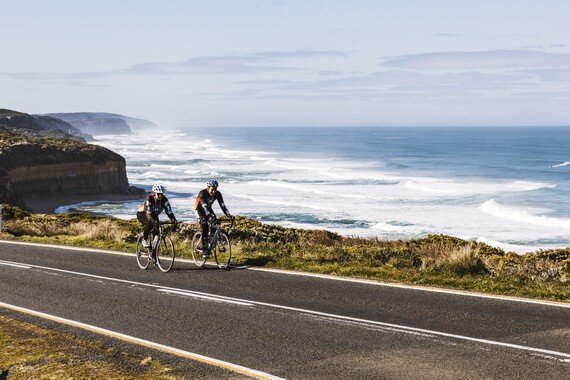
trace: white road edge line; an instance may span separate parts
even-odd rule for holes
[[[41,318],[96,333],[102,335],[154,349],[170,354],[218,367],[258,379],[282,379],[282,378],[260,371],[206,356],[183,350],[135,337],[76,321],[37,311],[1,302],[0,307]]]
[[[243,299],[189,290],[144,283],[133,281],[66,270],[29,264],[30,267],[93,278],[148,287],[163,291],[177,292],[186,295],[193,295],[211,298],[218,300],[227,300],[245,304],[263,306],[267,307],[298,312],[311,315],[322,316],[338,320],[370,324],[380,326],[400,329],[468,341],[511,348],[561,357],[563,361],[570,362],[570,354],[561,352],[502,342],[465,336],[454,334],[402,325],[363,319],[327,313],[306,309]],[[2,261],[6,263],[14,263],[7,261]]]
[[[340,281],[345,282],[351,282],[370,285],[406,289],[410,289],[429,292],[449,294],[471,297],[509,301],[534,304],[557,307],[570,308],[570,303],[565,303],[553,301],[546,301],[507,296],[492,295],[475,292],[426,287],[402,284],[389,283],[373,280],[357,279],[321,274],[283,270],[279,269],[261,268],[252,267],[247,269],[255,271],[271,272],[295,276],[302,276]]]
[[[490,295],[476,292],[471,292],[409,285],[389,283],[373,280],[357,279],[340,277],[331,275],[276,269],[250,267],[246,269],[248,270],[275,273],[286,275],[310,277],[337,281],[348,282],[378,286],[406,289],[438,293],[451,294],[463,296],[526,303],[557,307],[570,308],[570,303],[566,303],[553,301],[546,301],[507,296]],[[0,240],[0,243],[9,244],[15,244],[69,250],[110,254],[135,257],[133,253],[96,249],[92,248],[76,247],[49,244],[4,240]],[[176,258],[176,262],[193,263],[193,260]]]
[[[25,269],[31,269],[31,267],[26,265],[10,263],[11,262],[5,262],[2,260],[0,260],[0,265],[2,265],[14,267]]]

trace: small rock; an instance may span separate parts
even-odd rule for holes
[[[141,366],[145,366],[149,364],[150,364],[151,360],[152,362],[152,356],[151,358],[150,356],[146,358],[141,361],[140,364]]]

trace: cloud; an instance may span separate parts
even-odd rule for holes
[[[23,80],[44,81],[57,81],[80,80],[84,80],[104,77],[109,76],[109,72],[87,72],[65,73],[41,72],[21,72],[19,73],[0,73],[0,75],[13,79]]]
[[[318,72],[319,75],[324,76],[335,76],[344,75],[344,73],[340,71],[328,70],[322,70]]]
[[[326,50],[304,49],[299,50],[289,51],[273,51],[261,52],[239,55],[237,56],[247,59],[271,60],[278,59],[287,59],[304,58],[327,57],[345,57],[349,55],[349,53],[338,51]]]
[[[111,75],[140,75],[144,76],[161,75],[173,76],[182,75],[229,74],[241,74],[272,71],[294,71],[298,68],[287,66],[281,66],[259,65],[249,63],[250,57],[230,57],[200,57],[178,62],[157,62],[138,64],[125,69],[120,70],[108,73]]]
[[[263,79],[261,80],[249,80],[234,82],[237,84],[244,85],[242,84],[265,85],[274,85],[287,84],[294,83],[294,81],[287,80],[267,79]]]
[[[435,37],[452,38],[458,37],[462,37],[464,35],[459,34],[447,33],[436,33],[432,35]]]
[[[418,54],[413,54],[391,57],[386,57],[383,66],[405,69],[420,70],[438,70],[447,71],[505,69],[541,68],[548,67],[561,67],[570,66],[570,54],[564,53],[553,53],[537,51],[511,50],[496,50],[492,51],[466,52],[442,52]]]
[[[180,62],[159,62],[138,64],[119,71],[120,74],[141,75],[191,75],[214,74],[243,74],[260,72],[281,71],[295,71],[301,69],[297,67],[274,65],[266,65],[275,61],[280,62],[285,60],[330,57],[342,57],[347,56],[347,53],[336,51],[303,49],[305,50],[283,51],[275,51],[257,52],[241,54],[230,54],[222,56],[207,56],[194,58]],[[265,65],[256,64],[260,62],[265,62]]]
[[[339,51],[308,49],[288,51],[272,51],[221,55],[223,56],[207,56],[197,57],[182,61],[167,61],[142,63],[120,69],[106,71],[92,72],[59,73],[45,72],[0,73],[2,75],[13,79],[54,81],[85,80],[106,77],[131,76],[184,76],[189,75],[246,74],[264,72],[278,72],[297,71],[303,68],[281,64],[282,61],[315,58],[333,58],[346,56],[349,54]]]
[[[557,83],[566,82],[566,83],[570,82],[570,68],[556,68],[552,69],[528,70],[523,72],[535,74],[543,81],[550,82],[559,82]]]
[[[355,98],[372,100],[377,99],[388,99],[392,97],[401,97],[428,98],[437,97],[454,98],[478,96],[483,96],[496,93],[501,94],[522,91],[535,91],[538,85],[534,79],[533,74],[524,72],[516,73],[483,73],[474,71],[449,73],[423,73],[406,70],[393,70],[389,71],[379,71],[364,75],[355,75],[341,78],[300,81],[245,81],[235,83],[247,87],[239,91],[227,94],[233,96],[245,96],[261,98],[290,96],[295,94],[300,97],[316,97],[342,99]]]

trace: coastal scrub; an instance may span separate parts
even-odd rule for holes
[[[429,235],[419,239],[390,241],[374,238],[344,237],[330,231],[297,229],[262,223],[248,218],[238,217],[234,226],[229,233],[232,244],[232,264],[268,267],[413,284],[551,300],[570,301],[570,248],[542,250],[521,255],[496,248],[480,242],[468,241],[445,235]],[[136,240],[141,231],[140,223],[135,220],[128,221],[82,213],[71,213],[59,215],[28,214],[25,210],[6,205],[3,209],[4,230],[0,237],[6,239],[31,241],[134,252]],[[185,223],[172,235],[178,257],[191,257],[190,244],[193,234],[200,228],[194,223]]]

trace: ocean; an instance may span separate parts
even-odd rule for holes
[[[346,236],[376,236],[382,239],[407,239],[441,233],[478,241],[519,253],[545,248],[570,247],[570,127],[472,127],[373,128],[369,127],[306,128],[201,128],[176,131],[161,131],[112,136],[96,136],[97,143],[126,157],[128,178],[132,185],[148,189],[156,182],[166,186],[168,197],[179,220],[195,222],[192,204],[198,191],[204,188],[207,179],[216,178],[227,205],[232,213],[283,226],[331,230]],[[97,202],[61,207],[58,212],[79,209],[130,219],[134,218],[139,201]]]

